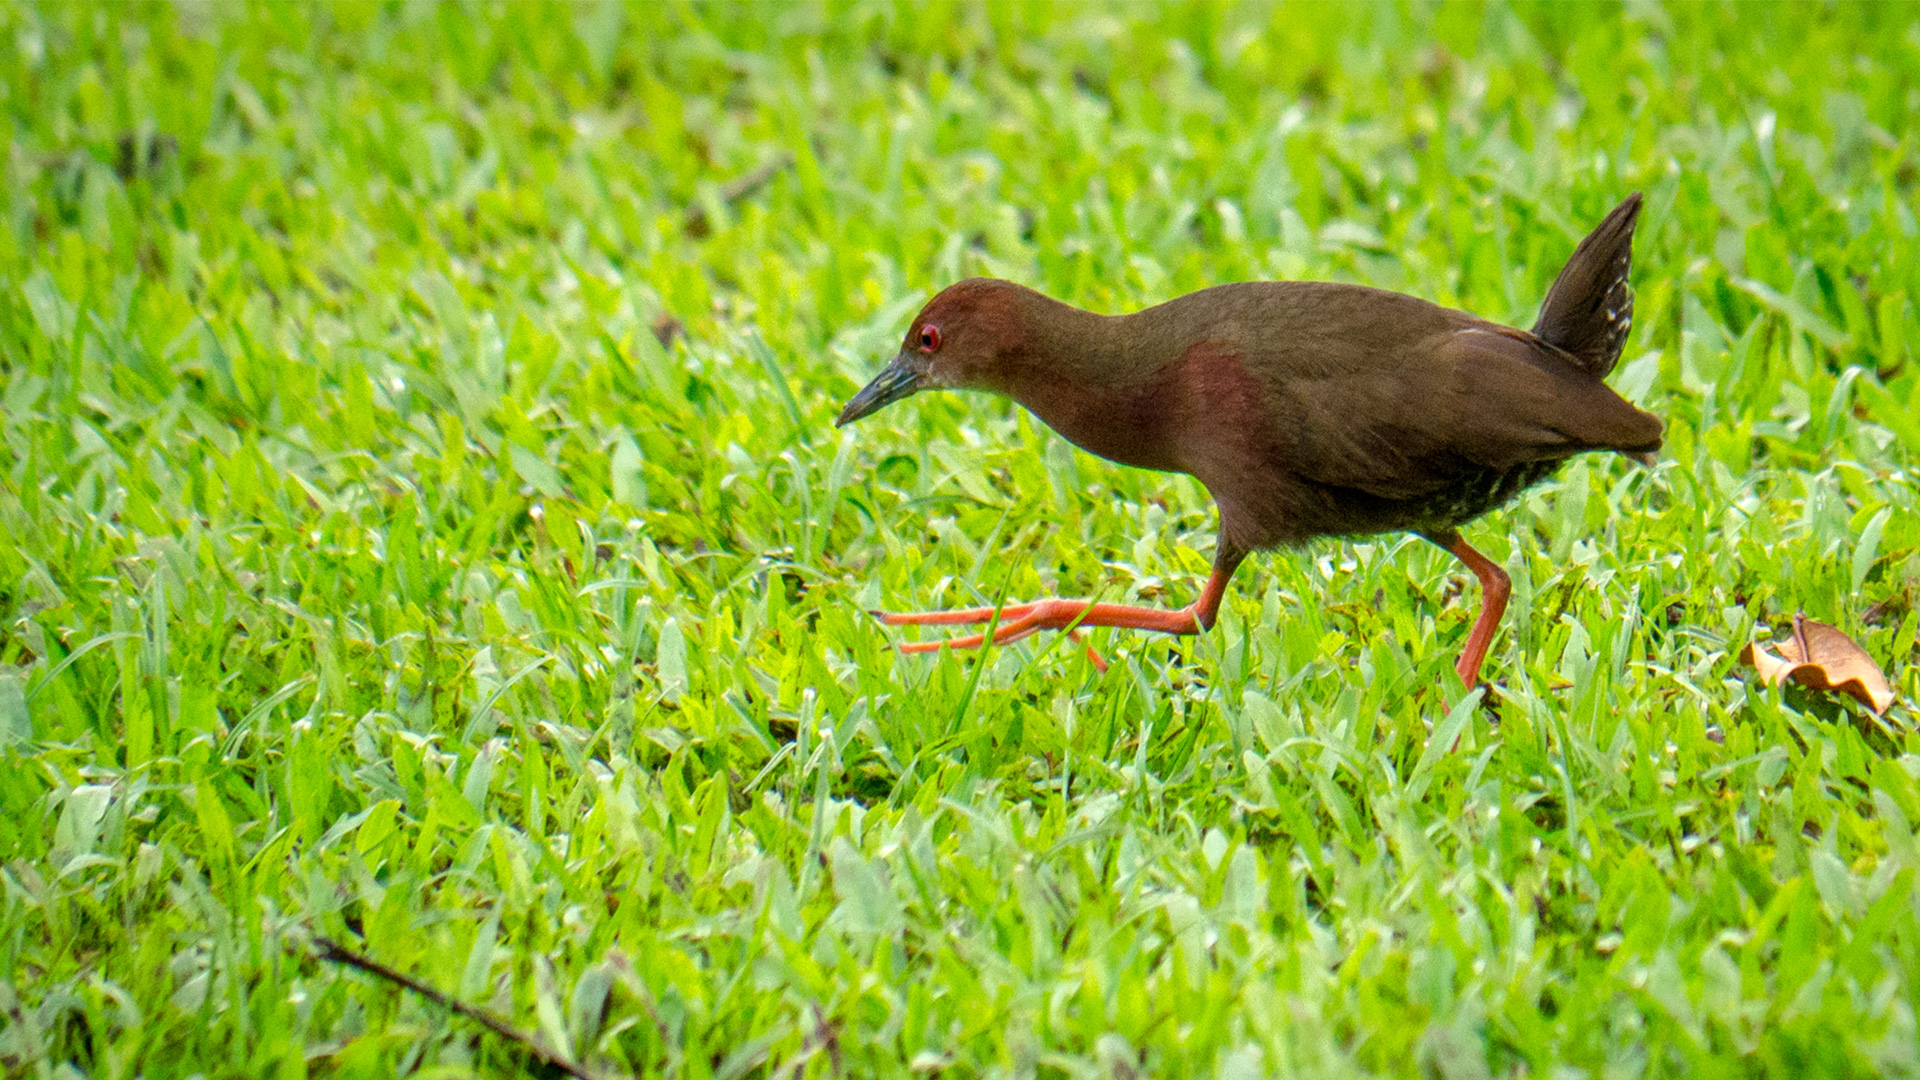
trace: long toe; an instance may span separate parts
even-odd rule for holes
[[[1003,624],[1025,618],[1038,606],[1032,602],[1001,607],[985,607],[929,612],[893,613],[875,610],[869,612],[882,623],[891,626],[932,625],[966,625],[991,622],[997,613]]]
[[[958,649],[967,649],[980,647],[988,640],[987,635],[983,632],[949,639],[904,643],[898,646],[903,653],[925,653],[938,651],[942,646]],[[1030,635],[1043,628],[1030,616],[1010,623],[1003,623],[995,629],[992,639],[995,645],[1008,644]]]

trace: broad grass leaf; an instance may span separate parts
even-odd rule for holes
[[[1869,522],[1862,531],[1853,556],[1851,570],[1851,589],[1856,593],[1860,590],[1878,558],[1880,545],[1884,529],[1892,515],[1893,508],[1889,506],[1881,509]]]
[[[660,634],[657,655],[657,671],[663,698],[670,703],[676,703],[688,687],[686,648],[685,636],[676,618],[670,617],[663,624]]]
[[[573,1045],[583,1054],[591,1051],[599,1040],[605,1024],[608,996],[614,981],[614,971],[610,964],[603,962],[590,966],[576,981],[569,1003],[568,1028]]]
[[[34,735],[30,712],[20,677],[11,673],[0,676],[0,748],[32,740]]]
[[[487,987],[490,980],[497,949],[499,918],[499,909],[495,908],[477,931],[464,966],[460,984],[459,996],[466,1001],[478,1000]]]
[[[100,832],[100,826],[111,800],[111,788],[104,785],[78,785],[66,795],[56,826],[52,853],[54,862],[62,867],[67,859],[87,854],[93,851]]]
[[[835,915],[848,930],[859,933],[891,934],[900,922],[900,910],[881,870],[873,865],[842,837],[835,837],[828,849],[828,859],[832,869],[834,886],[842,901]]]

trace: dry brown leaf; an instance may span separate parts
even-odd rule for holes
[[[1869,654],[1838,628],[1795,614],[1793,636],[1777,643],[1779,656],[1756,644],[1749,644],[1742,652],[1742,660],[1752,665],[1765,683],[1777,686],[1789,679],[1811,689],[1846,693],[1878,713],[1884,713],[1896,698],[1885,676]]]

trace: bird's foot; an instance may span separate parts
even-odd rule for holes
[[[1108,662],[1093,646],[1084,642],[1080,617],[1098,605],[1062,600],[1048,600],[999,608],[980,608],[941,612],[909,613],[872,612],[880,621],[888,625],[943,625],[972,624],[992,621],[997,609],[1000,621],[993,629],[991,640],[994,645],[1009,644],[1044,629],[1065,630],[1075,642],[1083,644],[1090,662],[1103,674],[1108,668]],[[950,639],[905,643],[898,646],[903,653],[924,653],[937,651],[944,646],[958,649],[979,647],[987,643],[989,635],[983,632]]]
[[[993,621],[997,612],[1000,621],[991,631],[941,640],[905,643],[898,647],[905,653],[935,652],[944,646],[958,649],[1009,644],[1043,630],[1065,630],[1078,642],[1081,628],[1107,626],[1148,630],[1181,635],[1195,634],[1204,629],[1193,607],[1171,610],[1063,599],[1049,599],[1015,605],[920,613],[871,612],[884,624],[894,626],[919,625],[964,625]],[[1106,671],[1108,664],[1091,646],[1086,646],[1089,659],[1099,671]]]
[[[903,643],[896,647],[902,652],[909,654],[935,652],[944,647],[962,649],[979,647],[985,643],[986,634],[975,634],[951,639]],[[993,636],[994,644],[999,645],[1016,641],[1037,631],[1040,627],[1024,625],[1016,628],[1011,624],[1002,623]],[[1067,631],[1068,636],[1077,643],[1082,644],[1089,660],[1098,672],[1105,673],[1110,664],[1090,643],[1086,643],[1082,633],[1077,627]]]

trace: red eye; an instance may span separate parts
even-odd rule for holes
[[[921,351],[930,353],[939,348],[941,338],[938,327],[930,324],[921,327],[920,340]]]

